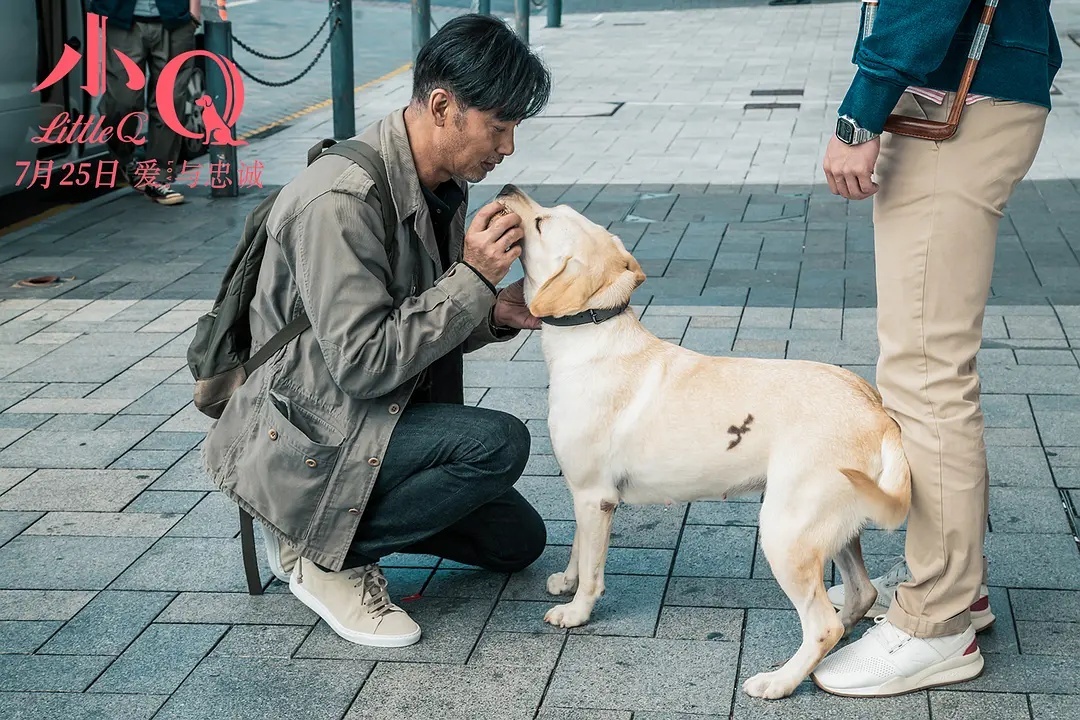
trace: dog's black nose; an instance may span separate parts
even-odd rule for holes
[[[506,184],[499,192],[497,197],[505,197],[520,194],[520,190],[513,184]]]

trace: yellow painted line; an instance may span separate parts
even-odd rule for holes
[[[327,99],[252,130],[240,136],[240,139],[246,139],[275,127],[295,120],[314,111],[326,108],[332,105],[332,98]],[[380,77],[357,86],[352,91],[356,93],[392,78],[404,72],[412,67],[411,61]]]
[[[35,215],[22,220],[4,228],[0,229],[0,236],[12,233],[27,227],[69,208],[74,207],[74,204],[62,204],[51,208]]]

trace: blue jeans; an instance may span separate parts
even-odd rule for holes
[[[380,471],[343,569],[373,563],[394,552],[428,554],[497,572],[515,572],[528,566],[540,556],[546,544],[546,526],[537,512],[513,486],[526,467],[532,439],[524,423],[508,413],[456,404],[416,404],[407,406],[392,435]]]

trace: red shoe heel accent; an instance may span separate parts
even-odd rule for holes
[[[983,596],[970,606],[970,611],[986,611],[989,607],[989,596]]]
[[[976,639],[973,639],[971,643],[962,655],[966,656],[972,654],[978,650],[978,644]]]

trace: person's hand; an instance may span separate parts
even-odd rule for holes
[[[518,243],[524,236],[520,216],[515,213],[508,213],[501,215],[506,209],[501,203],[493,202],[480,209],[477,213],[466,234],[463,251],[463,260],[475,269],[493,285],[501,281],[522,251]]]
[[[541,328],[541,321],[531,314],[525,301],[523,290],[524,281],[522,278],[498,292],[493,312],[493,318],[496,325],[521,329],[535,330]]]
[[[834,136],[830,140],[824,159],[823,167],[831,192],[851,200],[860,200],[868,198],[877,192],[879,186],[871,180],[880,150],[880,136],[859,145],[849,146]]]

